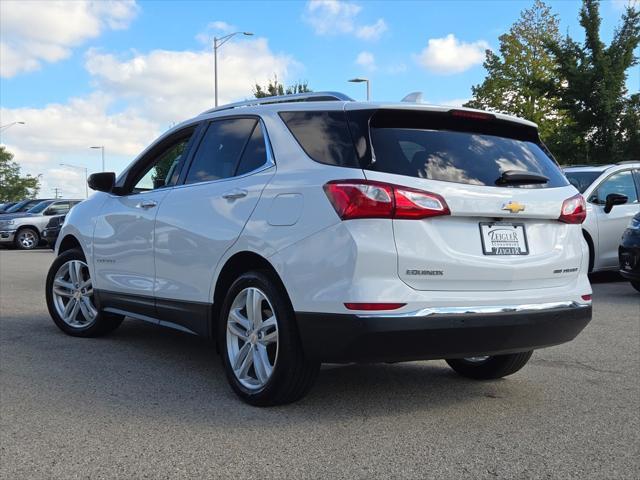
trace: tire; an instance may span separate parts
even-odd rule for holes
[[[450,359],[446,360],[450,367],[459,374],[469,378],[481,380],[487,380],[501,378],[515,373],[525,366],[532,355],[533,351],[528,351],[519,353],[503,355],[491,356],[481,359],[483,357],[472,357],[468,359]]]
[[[640,292],[640,281],[632,281],[630,282],[633,288]]]
[[[17,248],[23,250],[33,250],[38,246],[40,241],[40,237],[38,233],[35,229],[29,227],[25,227],[17,231],[15,235],[14,243]]]
[[[124,316],[105,313],[98,310],[93,300],[93,292],[90,275],[83,252],[79,249],[72,249],[64,252],[55,259],[49,270],[46,281],[46,301],[49,312],[55,324],[64,332],[72,336],[81,337],[96,337],[104,335],[116,329],[124,321]],[[65,316],[66,308],[69,307],[69,314]],[[78,306],[70,305],[71,302],[75,302]],[[75,271],[75,266],[79,266],[79,271]],[[77,278],[77,282],[73,281]]]
[[[320,363],[307,359],[304,355],[299,337],[294,312],[281,282],[267,271],[254,271],[243,274],[235,280],[227,292],[218,320],[217,339],[223,367],[228,380],[235,393],[244,401],[255,406],[272,406],[290,403],[300,399],[310,390],[318,375]],[[247,306],[260,304],[259,313],[253,316]]]

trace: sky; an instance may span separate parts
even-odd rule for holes
[[[286,84],[305,80],[314,91],[340,91],[360,101],[366,97],[365,85],[346,82],[355,76],[370,78],[373,101],[397,101],[410,92],[422,91],[426,102],[459,106],[471,97],[471,87],[484,79],[482,63],[487,49],[497,50],[499,38],[534,0],[398,1],[136,1],[56,1],[0,0],[0,126],[20,121],[26,123],[1,129],[0,142],[13,152],[24,173],[41,175],[41,197],[50,197],[57,187],[65,197],[84,197],[84,167],[90,173],[101,170],[100,151],[88,147],[105,146],[106,170],[119,172],[166,129],[213,106],[213,37],[240,31],[253,32],[253,36],[236,35],[218,50],[220,104],[250,98],[254,83],[264,84],[275,75]],[[560,20],[561,32],[581,41],[584,33],[578,22],[579,0],[547,1]],[[602,1],[602,39],[609,42],[627,3],[639,0]],[[628,71],[627,88],[632,92],[640,91],[640,66]]]

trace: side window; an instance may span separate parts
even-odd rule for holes
[[[67,214],[70,209],[70,203],[68,202],[57,202],[53,204],[46,210],[46,215],[54,215]]]
[[[258,120],[251,118],[236,118],[214,121],[210,123],[195,154],[186,179],[186,184],[230,178],[234,176],[239,159]]]
[[[617,173],[611,176],[600,185],[597,190],[592,196],[590,200],[598,204],[605,204],[607,195],[614,193],[625,195],[628,197],[628,203],[634,203],[638,201],[638,197],[631,170],[625,170]]]
[[[133,188],[133,193],[138,193],[168,186],[174,185],[177,180],[179,172],[177,168],[178,167],[193,132],[191,130],[188,135],[182,138],[168,147],[157,155],[156,158],[135,184]]]
[[[260,122],[258,122],[254,128],[249,141],[246,146],[239,163],[235,176],[243,175],[253,171],[261,167],[266,163],[267,159],[265,140],[263,134]]]
[[[280,112],[279,115],[307,155],[312,159],[320,163],[345,167],[359,168],[356,152],[349,130],[345,113],[341,111],[292,111],[288,112]]]

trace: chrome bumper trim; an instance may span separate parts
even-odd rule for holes
[[[431,307],[409,312],[395,313],[391,312],[379,313],[368,313],[356,314],[360,318],[373,318],[377,317],[394,318],[423,317],[434,316],[463,315],[493,314],[495,313],[521,313],[543,311],[549,311],[565,309],[573,309],[586,308],[592,306],[591,302],[587,303],[580,303],[573,301],[563,301],[561,302],[554,302],[534,304],[511,305],[489,306],[445,307]]]

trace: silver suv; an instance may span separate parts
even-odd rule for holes
[[[11,214],[7,214],[0,217],[0,245],[14,245],[17,249],[30,250],[36,248],[40,242],[42,232],[48,223],[51,216],[67,214],[74,205],[78,204],[82,200],[70,199],[58,199],[56,200],[46,200],[39,203],[26,212]]]

